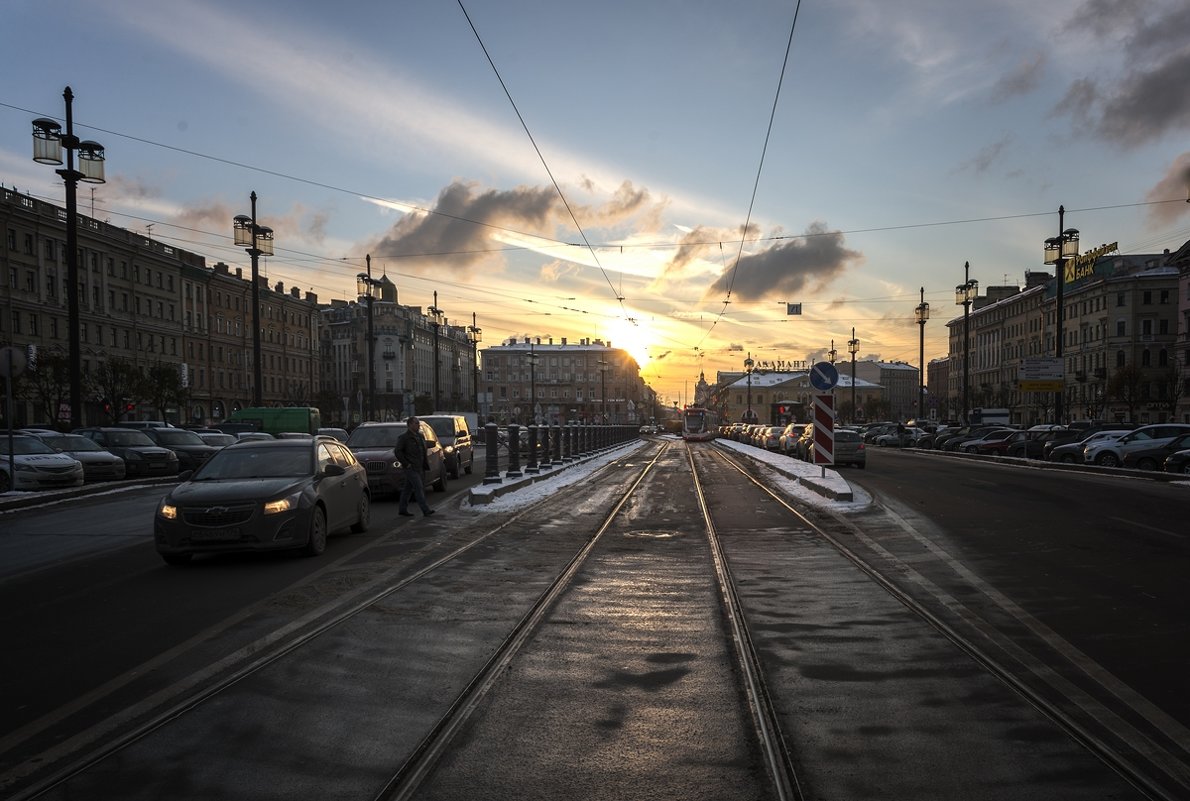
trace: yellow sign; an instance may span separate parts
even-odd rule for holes
[[[1064,283],[1068,283],[1093,274],[1096,260],[1101,256],[1118,250],[1118,242],[1106,244],[1066,261],[1064,271]]]

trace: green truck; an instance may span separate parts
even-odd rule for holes
[[[315,434],[321,426],[320,410],[312,407],[247,407],[232,412],[227,421],[234,423],[246,423],[255,425],[256,430],[271,434],[275,436],[282,433],[296,433]]]

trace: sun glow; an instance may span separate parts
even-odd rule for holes
[[[647,320],[642,320],[638,318],[618,317],[606,325],[605,335],[614,348],[622,349],[634,358],[642,369],[650,362],[648,347],[653,343],[655,336]]]

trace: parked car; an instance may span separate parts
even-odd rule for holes
[[[1162,469],[1167,457],[1173,453],[1181,450],[1190,449],[1190,431],[1163,443],[1127,451],[1123,456],[1122,466],[1147,471],[1153,471]]]
[[[472,474],[474,462],[474,439],[467,420],[463,415],[433,414],[423,416],[418,419],[429,424],[434,431],[443,449],[450,478],[458,479],[463,473]]]
[[[785,455],[792,456],[796,454],[796,443],[804,427],[803,423],[792,422],[784,427],[779,438],[778,451]]]
[[[158,428],[170,428],[174,426],[170,423],[163,420],[126,420],[115,423],[116,427],[137,429]]]
[[[965,453],[987,455],[1005,454],[1009,438],[1015,433],[1018,433],[1016,429],[1006,428],[1001,428],[987,432],[982,436],[973,440],[968,440],[959,444],[958,451]]]
[[[0,493],[8,492],[79,486],[84,483],[84,469],[78,460],[57,451],[36,437],[25,434],[14,434],[10,437],[7,432],[0,432]],[[14,471],[9,472],[10,454]]]
[[[866,468],[866,446],[861,435],[858,431],[842,430],[835,429],[834,434],[834,457],[833,466],[838,467],[850,464],[861,469]],[[807,451],[807,460],[812,463],[814,459],[814,445],[811,441]]]
[[[1190,475],[1190,449],[1173,452],[1167,456],[1164,463],[1164,471],[1168,473],[1177,473]]]
[[[369,422],[361,424],[353,430],[346,445],[365,466],[369,488],[373,497],[398,495],[403,485],[403,473],[395,460],[394,451],[398,437],[408,429],[405,422]],[[447,490],[448,472],[444,451],[432,427],[419,418],[420,430],[427,447],[427,456],[430,466],[425,481],[431,483],[435,491],[442,492]]]
[[[336,427],[322,427],[317,430],[316,434],[329,436],[341,442],[346,442],[350,434],[345,429]]]
[[[1043,445],[1043,456],[1048,462],[1052,450],[1062,445],[1083,441],[1090,436],[1101,432],[1112,431],[1122,433],[1137,428],[1136,424],[1128,423],[1100,422],[1101,423],[1073,424],[1065,430],[1052,433],[1052,438]],[[1077,461],[1081,461],[1081,450]]]
[[[327,436],[304,439],[241,442],[221,449],[200,468],[161,500],[154,516],[154,532],[157,551],[168,564],[186,564],[195,554],[237,551],[301,549],[309,556],[324,552],[328,534],[348,526],[355,532],[367,531],[370,521],[370,497],[365,469],[346,446]]]
[[[120,480],[125,478],[126,470],[124,460],[90,439],[76,434],[65,434],[51,433],[36,435],[40,440],[53,449],[69,456],[82,464],[85,481]]]
[[[939,449],[952,452],[957,452],[963,443],[980,439],[992,431],[1001,430],[1006,427],[998,425],[992,425],[974,426],[968,427],[966,433],[959,433],[946,439]]]
[[[143,433],[156,444],[171,450],[176,454],[180,470],[196,470],[219,449],[204,442],[198,434],[188,430],[177,428],[144,428]]]
[[[798,437],[794,445],[794,451],[793,455],[798,459],[804,461],[808,460],[809,447],[813,440],[814,432],[814,423],[803,423],[801,427]]]
[[[238,441],[266,441],[276,439],[273,435],[265,432],[255,431],[243,431],[234,433]]]
[[[1165,443],[1184,433],[1190,433],[1190,424],[1163,423],[1139,427],[1117,439],[1088,444],[1083,453],[1084,463],[1107,467],[1118,467],[1122,465],[1125,457],[1130,452],[1160,445]]]
[[[158,445],[142,431],[119,427],[94,427],[77,429],[76,433],[93,440],[110,452],[123,459],[125,463],[127,477],[173,476],[179,473],[179,461],[177,456],[171,449]]]
[[[1070,464],[1083,462],[1083,454],[1086,446],[1094,442],[1107,439],[1116,439],[1125,435],[1128,431],[1120,430],[1118,431],[1101,431],[1090,434],[1078,441],[1066,443],[1047,449],[1047,461],[1057,462]]]
[[[212,433],[204,432],[197,432],[200,439],[206,444],[218,448],[224,447],[228,445],[235,444],[238,440],[236,436],[232,434],[228,434],[216,431]]]
[[[926,435],[925,431],[916,427],[905,426],[876,437],[873,444],[882,447],[909,447],[915,445],[917,441]]]
[[[757,435],[757,445],[767,451],[778,451],[780,443],[780,437],[785,427],[777,426],[762,426]]]

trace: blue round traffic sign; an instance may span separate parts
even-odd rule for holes
[[[827,391],[834,388],[838,382],[838,372],[835,366],[829,362],[820,362],[813,365],[810,371],[810,381],[813,387],[821,391]]]

